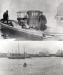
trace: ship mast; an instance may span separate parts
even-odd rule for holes
[[[23,67],[27,67],[27,64],[25,58],[26,58],[25,51],[25,47],[23,47],[24,49],[24,57],[25,63],[24,61]]]
[[[25,55],[25,46],[24,49],[24,60],[26,56]]]
[[[19,42],[18,40],[18,54],[20,54]]]

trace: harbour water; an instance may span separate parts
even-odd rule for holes
[[[63,58],[55,57],[39,57],[41,58],[37,58],[23,59],[12,59],[4,58],[0,58],[0,75],[63,75],[63,70],[62,72],[63,68],[63,63],[62,65]],[[26,61],[27,65],[26,67],[23,67],[23,65]]]

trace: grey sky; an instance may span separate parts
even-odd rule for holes
[[[59,42],[60,41],[41,41],[43,42],[38,41],[34,42],[34,41],[29,42],[31,41],[19,41],[19,48],[21,53],[25,52],[24,51],[24,49],[25,47],[25,51],[30,53],[34,53],[35,52],[36,53],[40,51],[46,51],[47,50],[51,52],[51,53],[55,53],[57,50],[58,49],[63,49],[63,41]],[[0,40],[0,52],[12,52],[12,49],[14,53],[15,52],[18,50],[18,41],[14,41],[9,39],[7,40]]]
[[[61,0],[0,0],[0,13],[1,15],[0,15],[2,18],[2,13],[7,9],[9,10],[10,17],[12,18],[16,18],[16,12],[20,10],[26,10],[31,9],[35,10],[33,9],[41,10],[47,15],[51,15],[56,13],[57,6],[63,1]]]

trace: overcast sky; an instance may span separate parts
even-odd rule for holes
[[[59,42],[61,41],[41,41],[43,42],[39,41],[35,41],[37,42],[31,41],[19,41],[19,50],[22,54],[24,52],[24,48],[26,52],[31,53],[36,53],[40,51],[47,51],[47,50],[52,53],[54,53],[59,49],[63,49],[63,41]],[[18,52],[18,41],[10,40],[12,39],[8,39],[6,40],[0,40],[0,52]]]
[[[0,15],[2,18],[2,13],[7,9],[9,10],[9,14],[11,14],[9,16],[13,18],[16,18],[16,12],[20,10],[29,10],[27,9],[39,10],[43,11],[43,12],[47,14],[45,15],[52,15],[56,13],[57,8],[59,5],[63,0],[0,0],[0,13],[1,15]]]

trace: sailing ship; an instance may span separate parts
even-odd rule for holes
[[[11,59],[21,59],[30,58],[30,56],[28,55],[26,55],[25,51],[25,47],[24,49],[24,53],[22,54],[20,53],[19,42],[18,44],[18,53],[13,53],[15,52],[9,53],[8,54],[8,58]]]

